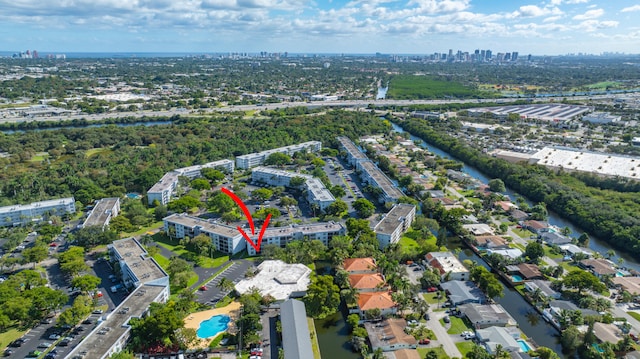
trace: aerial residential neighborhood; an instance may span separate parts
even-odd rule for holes
[[[18,57],[0,60],[3,87],[0,91],[0,162],[4,169],[0,191],[0,344],[8,358],[247,358],[251,359],[386,358],[640,358],[640,283],[638,202],[637,89],[636,70],[626,63],[574,58],[549,59],[477,52],[436,56],[344,56],[222,55],[218,57],[82,59]],[[621,70],[631,78],[600,85],[585,83],[592,60],[605,70],[601,83]],[[559,75],[558,68],[574,73],[575,87],[559,89],[552,79],[532,76],[542,70]],[[538,86],[494,84],[493,71],[500,71],[506,81],[537,81]],[[139,66],[147,75],[119,75]]]

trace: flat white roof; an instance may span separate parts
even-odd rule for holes
[[[170,189],[178,181],[179,173],[171,171],[163,175],[163,177],[148,190],[148,193],[159,193]]]
[[[498,115],[507,115],[511,113],[516,113],[522,117],[555,122],[565,122],[570,120],[581,114],[592,110],[591,107],[575,105],[555,104],[535,104],[531,105],[520,105],[493,107],[488,107],[469,109],[468,111],[472,113],[482,113],[489,112]]]
[[[377,223],[374,229],[376,233],[379,233],[391,235],[397,228],[403,225],[403,221],[410,215],[412,211],[415,211],[415,206],[410,204],[397,204],[389,211],[381,221]]]
[[[8,213],[21,210],[31,210],[35,209],[42,208],[54,207],[62,205],[68,205],[76,202],[72,196],[68,198],[57,199],[35,202],[28,204],[19,204],[1,207],[0,208],[0,213]]]
[[[262,296],[271,295],[277,300],[287,300],[293,292],[306,292],[310,282],[311,269],[303,264],[288,264],[279,260],[268,260],[261,263],[258,267],[259,272],[254,277],[245,279],[236,284],[236,290],[242,294],[247,292],[253,288],[257,288]]]
[[[617,176],[632,179],[640,179],[640,157],[625,156],[606,153],[587,152],[575,149],[565,149],[550,147],[546,147],[533,155],[529,162],[555,169],[563,169],[567,171],[574,171],[585,172],[607,176]]]

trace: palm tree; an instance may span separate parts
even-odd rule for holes
[[[606,253],[607,259],[609,259],[614,256],[615,256],[615,251],[613,249],[609,249]]]
[[[531,299],[533,300],[534,304],[536,304],[544,300],[545,297],[542,292],[540,288],[536,288],[531,294]]]
[[[226,292],[233,290],[235,288],[235,284],[231,281],[225,277],[224,277],[220,279],[221,280],[217,283],[216,287],[220,289],[221,291]]]
[[[347,306],[355,305],[357,302],[359,296],[359,292],[354,288],[348,288],[341,291],[341,294],[344,299]]]

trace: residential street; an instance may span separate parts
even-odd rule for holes
[[[456,357],[461,358],[463,357],[458,349],[455,344],[454,338],[455,336],[447,333],[447,329],[442,326],[440,322],[440,319],[448,315],[444,312],[438,312],[430,311],[429,313],[431,318],[429,322],[427,322],[426,326],[433,331],[436,337],[437,337],[437,341],[433,341],[429,346],[433,346],[442,345],[445,352],[448,356],[452,358]]]

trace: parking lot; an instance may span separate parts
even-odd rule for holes
[[[213,279],[201,286],[196,295],[196,301],[201,303],[214,305],[228,293],[224,292],[219,288],[217,286],[221,279],[225,278],[231,281],[235,284],[243,279],[248,269],[254,265],[253,261],[241,260],[234,260],[232,266],[226,269]]]

